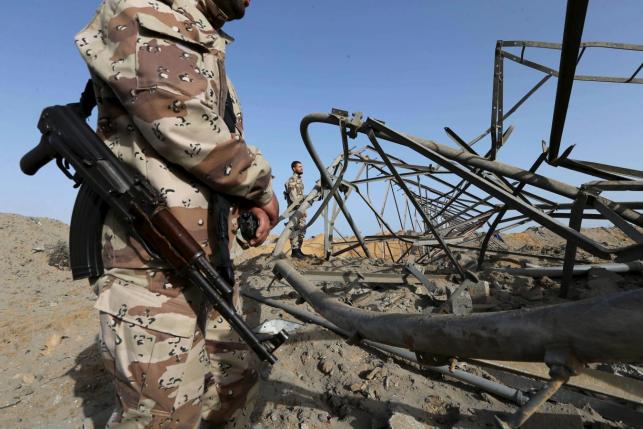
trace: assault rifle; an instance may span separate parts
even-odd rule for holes
[[[79,102],[61,106],[51,106],[43,110],[38,125],[42,135],[40,143],[20,160],[21,171],[32,176],[42,167],[54,159],[62,172],[80,188],[74,205],[70,233],[70,259],[73,279],[96,278],[103,273],[101,250],[102,223],[109,208],[125,224],[153,258],[163,261],[188,283],[199,288],[209,302],[258,356],[262,360],[274,364],[277,360],[273,353],[288,337],[283,331],[268,340],[260,341],[232,306],[232,292],[233,275],[227,247],[227,219],[230,203],[224,196],[216,195],[214,223],[217,233],[217,243],[213,243],[215,267],[210,262],[199,244],[169,211],[160,193],[142,176],[120,161],[85,122],[95,104],[93,89],[89,83]],[[251,238],[255,233],[246,231],[243,235]],[[245,216],[243,224],[253,224]]]

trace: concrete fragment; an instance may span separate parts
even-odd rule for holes
[[[482,304],[487,303],[490,293],[490,289],[489,282],[486,281],[474,282],[468,280],[464,280],[463,284],[467,289],[472,300],[473,304]]]
[[[463,315],[470,314],[473,310],[473,304],[470,295],[465,291],[460,291],[459,293],[455,294],[449,302],[449,312],[456,315]]]
[[[472,313],[473,309],[473,301],[466,287],[467,281],[465,281],[453,291],[451,293],[446,303],[440,307],[439,313],[449,313],[457,315],[464,315]]]

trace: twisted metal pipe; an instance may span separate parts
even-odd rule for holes
[[[639,289],[580,301],[537,308],[469,315],[465,316],[380,313],[353,308],[329,297],[318,289],[285,260],[276,261],[274,272],[294,287],[317,312],[341,329],[352,333],[358,337],[435,356],[543,362],[548,349],[569,349],[581,362],[643,361],[643,343],[639,333],[643,331],[643,289]]]

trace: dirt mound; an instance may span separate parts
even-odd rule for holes
[[[85,415],[104,416],[112,403],[112,390],[103,370],[96,344],[97,314],[92,308],[95,297],[85,281],[72,282],[70,270],[49,265],[60,261],[59,242],[67,242],[68,226],[61,222],[43,218],[33,218],[10,214],[0,214],[0,276],[1,280],[0,301],[0,427],[42,428],[59,428],[80,427]]]

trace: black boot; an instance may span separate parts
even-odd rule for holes
[[[302,253],[300,249],[292,249],[291,252],[291,258],[298,259],[305,259],[305,255]]]

